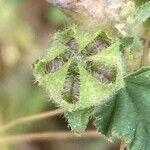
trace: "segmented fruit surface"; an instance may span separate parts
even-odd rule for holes
[[[101,101],[105,100],[117,90],[123,86],[123,71],[121,59],[120,46],[119,42],[113,42],[105,33],[98,30],[92,30],[88,32],[86,31],[82,31],[75,26],[69,28],[62,32],[58,33],[54,36],[55,41],[54,39],[51,49],[45,56],[34,63],[34,73],[36,78],[38,82],[44,86],[50,94],[55,103],[69,111],[80,109],[89,108],[97,105],[101,103]]]

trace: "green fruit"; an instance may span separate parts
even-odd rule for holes
[[[101,31],[96,29],[89,31],[81,30],[77,27],[74,26],[69,28],[64,31],[55,34],[51,48],[45,56],[35,62],[33,66],[34,75],[39,84],[46,88],[50,96],[58,106],[63,108],[67,111],[72,112],[70,111],[80,110],[91,107],[96,106],[100,104],[114,94],[118,90],[124,86],[123,76],[123,72],[122,59],[120,49],[120,42],[116,41],[115,42],[110,38],[105,33]]]

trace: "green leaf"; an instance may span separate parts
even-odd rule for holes
[[[150,0],[134,0],[135,4],[138,6],[142,5]]]
[[[138,8],[135,12],[136,13],[134,13],[130,16],[129,16],[127,20],[129,24],[133,24],[138,23],[138,24],[142,23],[147,20],[150,16],[150,2],[149,2],[147,3],[146,3]]]
[[[132,38],[133,36],[133,42],[131,46],[131,47],[134,51],[138,51],[143,49],[143,44],[141,40],[141,37],[139,31],[138,26],[146,21],[150,16],[150,2],[148,2],[139,7],[138,8],[135,12],[136,13],[134,13],[127,18],[127,19],[129,34]]]
[[[99,132],[103,133],[104,134],[109,137],[116,137],[123,138],[127,144],[128,150],[149,150],[150,146],[150,140],[149,142],[150,136],[150,68],[146,67],[148,68],[143,68],[125,78],[126,82],[126,87],[119,90],[115,96],[110,99],[104,104],[100,106],[94,115],[95,119],[95,125]]]
[[[80,110],[69,112],[66,113],[66,117],[68,120],[69,125],[73,131],[77,133],[81,133],[84,132],[87,126],[89,119],[90,115],[91,117],[92,109],[83,109],[85,110]]]

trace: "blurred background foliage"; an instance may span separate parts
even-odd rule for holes
[[[50,47],[50,37],[57,31],[67,25],[69,21],[68,17],[63,14],[60,10],[52,6],[43,0],[0,0],[0,125],[5,124],[17,118],[26,116],[55,109],[55,106],[49,102],[45,92],[34,83],[34,79],[32,75],[32,71],[31,66],[35,59],[41,55],[46,48]],[[0,150],[81,150],[112,150],[114,146],[111,145],[103,139],[95,140],[91,139],[87,140],[80,140],[78,137],[76,140],[58,141],[49,141],[49,140],[42,142],[23,142],[18,144],[0,145]],[[23,133],[31,133],[43,131],[61,131],[68,130],[66,120],[64,120],[62,116],[57,118],[47,119],[39,122],[31,123],[25,125],[17,126],[11,130],[6,133],[1,134],[1,136],[6,135],[16,134]],[[89,128],[93,128],[93,126],[89,125]]]

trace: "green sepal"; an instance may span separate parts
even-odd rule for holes
[[[80,133],[84,132],[86,128],[89,121],[89,119],[92,114],[93,108],[89,108],[89,109],[78,110],[76,111],[68,112],[67,111],[65,115],[68,120],[68,123],[71,128],[72,131],[76,133]]]

